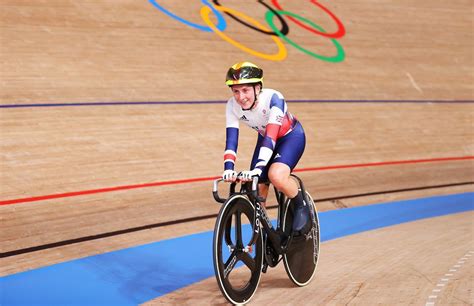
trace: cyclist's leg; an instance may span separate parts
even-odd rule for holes
[[[267,167],[267,176],[274,186],[285,194],[289,198],[293,198],[297,195],[298,189],[298,183],[290,176],[291,172],[296,166],[303,154],[305,148],[306,142],[304,131],[299,121],[292,132],[282,138],[278,139],[272,156]]]
[[[287,164],[279,162],[274,162],[270,165],[268,173],[269,179],[274,186],[280,191],[284,193],[287,198],[293,198],[297,195],[298,191],[298,186],[295,180],[290,176],[291,172],[290,168]]]
[[[293,223],[293,230],[296,232],[304,233],[308,232],[311,227],[309,215],[309,209],[303,194],[295,180],[290,176],[291,172],[294,168],[303,154],[305,146],[305,137],[304,132],[300,124],[298,123],[294,130],[289,134],[279,140],[275,148],[274,155],[271,160],[268,172],[268,176],[273,185],[279,190],[283,192],[288,198],[292,199],[295,207]]]
[[[269,176],[270,180],[275,187],[286,195],[290,199],[293,201],[294,205],[293,232],[305,234],[309,231],[311,227],[309,206],[305,200],[303,193],[294,179],[290,176],[291,170],[288,165],[281,163],[273,163],[269,170]]]

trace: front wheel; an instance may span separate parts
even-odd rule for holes
[[[261,229],[257,227],[259,232],[258,237],[254,245],[247,247],[252,237],[252,223],[255,211],[254,205],[245,196],[237,195],[228,199],[219,212],[215,225],[213,243],[213,260],[216,279],[219,287],[225,298],[230,302],[234,304],[238,304],[247,303],[253,296],[257,288],[260,281],[263,257],[263,242],[261,233]]]
[[[318,214],[313,199],[310,194],[306,192],[309,203],[312,222],[312,228],[310,232],[303,236],[294,237],[291,242],[287,251],[283,256],[284,264],[287,274],[293,283],[299,286],[305,286],[311,281],[315,274],[319,257],[320,245],[320,232]],[[283,224],[283,228],[287,234],[291,231],[293,216],[293,205],[289,199],[284,207]]]

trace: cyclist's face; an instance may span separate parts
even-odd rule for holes
[[[257,96],[260,90],[260,85],[256,85],[255,87],[255,91],[254,93],[254,89],[253,85],[245,84],[240,84],[236,85],[232,85],[231,89],[234,97],[237,102],[243,109],[247,109],[253,105],[255,99],[255,92]]]

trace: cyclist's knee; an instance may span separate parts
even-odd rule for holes
[[[281,190],[288,186],[289,181],[290,177],[290,170],[288,166],[284,165],[280,166],[281,165],[272,165],[272,166],[269,171],[268,175],[271,182],[277,189]]]

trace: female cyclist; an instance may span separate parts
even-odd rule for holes
[[[234,181],[238,178],[234,168],[237,152],[239,133],[239,122],[241,121],[258,132],[258,137],[249,171],[243,171],[240,176],[243,181],[250,181],[255,176],[259,176],[259,194],[266,198],[270,182],[280,191],[293,201],[295,207],[293,225],[293,231],[297,234],[304,234],[308,232],[311,226],[309,215],[309,210],[304,197],[295,180],[291,178],[290,174],[303,154],[305,146],[305,134],[301,124],[287,109],[287,105],[282,94],[274,89],[263,88],[263,70],[249,62],[240,62],[229,68],[226,77],[226,83],[231,89],[233,96],[228,100],[226,108],[226,144],[224,156],[224,171],[222,176],[225,181]]]

